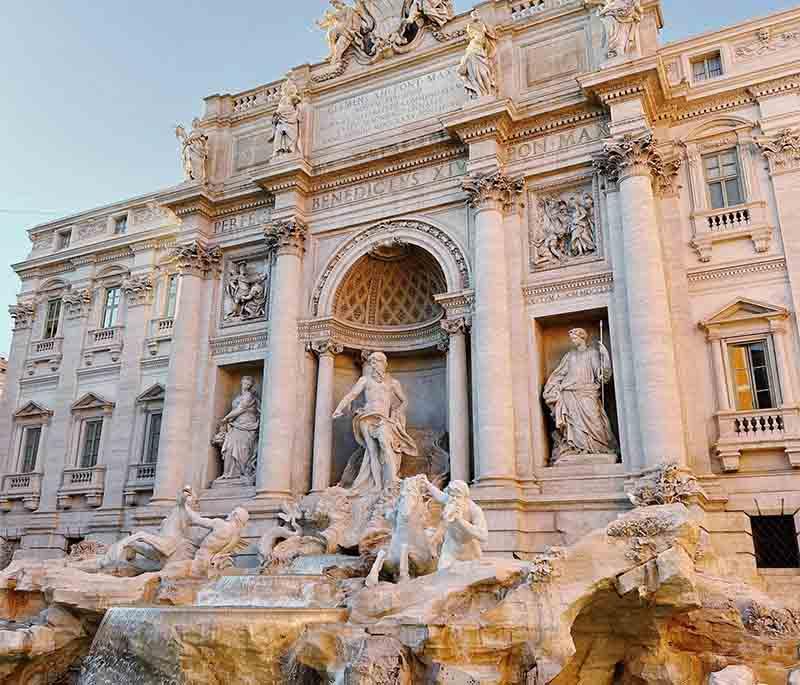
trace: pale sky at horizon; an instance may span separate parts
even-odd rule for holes
[[[222,3],[205,0],[143,0],[114,3],[111,7],[89,0],[6,0],[0,30],[0,51],[2,102],[0,117],[3,145],[0,188],[0,356],[8,353],[11,336],[8,306],[14,302],[20,284],[10,265],[25,258],[30,247],[25,229],[56,218],[171,186],[182,180],[173,128],[177,122],[189,123],[201,110],[203,97],[213,93],[235,92],[273,81],[295,65],[322,60],[326,53],[324,36],[312,27],[327,5],[327,0],[295,0],[275,13],[279,0],[243,1]],[[783,0],[706,0],[703,4],[686,0],[662,0],[665,28],[661,40],[668,42],[797,5]],[[456,0],[456,10],[465,12],[476,3],[471,0]]]

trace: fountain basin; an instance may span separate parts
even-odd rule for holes
[[[114,608],[107,613],[94,641],[79,681],[79,685],[118,685],[126,683],[140,685],[217,685],[221,683],[234,683],[238,685],[293,684],[303,682],[303,676],[290,658],[292,647],[307,627],[328,624],[341,624],[347,621],[348,611],[340,609],[277,609],[230,607],[196,607],[154,608]]]
[[[335,608],[340,605],[344,599],[335,580],[324,576],[311,574],[295,574],[291,575],[257,576],[231,576],[219,578],[214,584],[201,590],[197,597],[196,605],[210,607],[296,608],[319,609]]]

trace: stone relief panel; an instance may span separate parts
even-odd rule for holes
[[[233,256],[226,260],[224,275],[221,320],[222,327],[263,321],[267,318],[270,276],[269,259],[265,253]]]
[[[771,31],[768,27],[760,30],[751,38],[737,45],[734,50],[735,59],[740,62],[749,61],[775,53],[782,50],[800,47],[800,30],[795,29],[779,31]]]
[[[79,241],[89,240],[104,235],[108,229],[108,222],[105,217],[87,222],[78,226],[76,238]]]
[[[236,137],[234,145],[234,170],[238,172],[254,166],[260,165],[268,162],[272,155],[273,150],[273,146],[269,141],[269,135],[267,131],[260,130]]]
[[[523,48],[524,81],[530,90],[541,84],[557,77],[564,77],[584,71],[588,68],[585,35],[581,32],[576,32],[542,42],[538,42],[528,45]]]
[[[531,198],[531,225],[529,234],[530,254],[530,267],[532,271],[556,268],[598,258],[600,254],[600,216],[595,185],[589,178],[572,184],[535,190]]]

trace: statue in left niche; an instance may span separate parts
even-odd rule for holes
[[[282,83],[281,94],[277,108],[273,116],[273,127],[271,136],[269,140],[274,143],[273,156],[284,154],[293,154],[301,152],[301,106],[302,98],[294,81],[289,77]]]
[[[260,399],[255,389],[255,380],[250,376],[244,376],[241,381],[241,390],[232,401],[231,411],[222,418],[220,429],[213,443],[220,448],[223,461],[223,473],[219,480],[243,479],[252,485],[255,478],[260,420]]]
[[[189,134],[180,123],[175,128],[176,137],[181,143],[181,156],[185,181],[197,181],[205,185],[208,179],[209,138],[202,128],[200,120],[196,117],[192,123],[192,130]]]
[[[495,95],[497,90],[496,72],[494,63],[496,52],[497,36],[493,29],[486,24],[480,17],[477,11],[473,10],[466,30],[469,43],[458,67],[458,73],[469,96],[475,98]]]
[[[232,308],[224,317],[225,321],[237,320],[246,321],[263,318],[265,316],[267,298],[265,282],[267,278],[267,273],[252,275],[248,274],[248,263],[243,261],[238,263],[234,271],[230,272],[226,286],[226,291],[232,302]]]

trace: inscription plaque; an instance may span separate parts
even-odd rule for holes
[[[467,99],[463,86],[459,80],[454,66],[332,103],[322,108],[318,113],[314,139],[316,147],[324,147],[380,133],[460,108]]]

